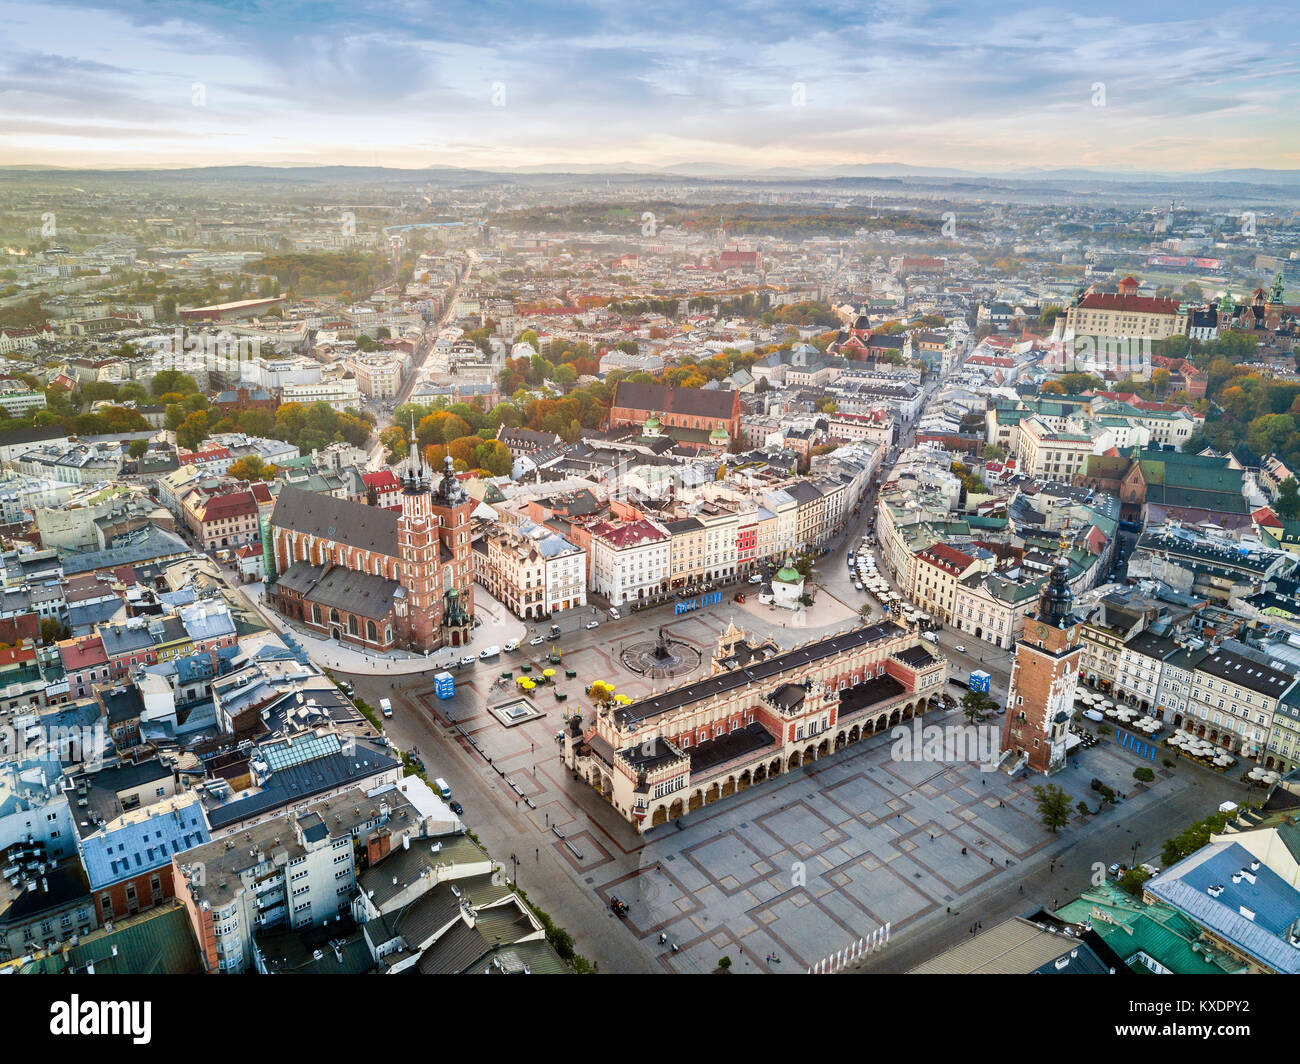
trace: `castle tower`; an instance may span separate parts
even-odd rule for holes
[[[398,545],[402,583],[406,595],[397,603],[397,618],[402,639],[414,650],[429,650],[441,645],[440,634],[442,607],[437,521],[431,505],[431,494],[412,424],[410,457],[403,482],[402,511],[398,521]]]
[[[1025,757],[1030,770],[1049,775],[1065,766],[1066,742],[1083,650],[1080,633],[1082,623],[1072,612],[1072,592],[1067,581],[1068,561],[1063,552],[1042,590],[1037,610],[1026,617],[1022,638],[1018,641],[1011,675],[1001,748],[1012,752],[1014,765]]]

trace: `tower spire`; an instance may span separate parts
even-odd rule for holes
[[[416,486],[421,476],[422,468],[415,428],[414,414],[412,410],[410,417],[411,422],[410,439],[409,470],[409,476],[412,486]]]

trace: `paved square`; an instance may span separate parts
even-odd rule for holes
[[[983,772],[976,763],[891,762],[889,736],[881,736],[687,815],[680,830],[669,824],[649,832],[638,854],[640,871],[595,884],[597,890],[617,892],[634,907],[623,930],[640,936],[667,971],[711,972],[725,952],[738,970],[801,971],[890,921],[895,935],[913,922],[959,904],[966,895],[1017,883],[1021,862],[1049,845],[1053,838],[1040,824],[1031,791],[1038,779],[1011,779],[1001,772]],[[1122,790],[1128,788],[1133,761],[1109,746],[1098,746],[1055,779],[1073,798],[1097,803],[1088,783],[1095,776]],[[1177,777],[1160,781],[1159,794],[1189,786]],[[1153,799],[1152,791],[1133,796],[1134,806]],[[765,959],[775,951],[781,962],[770,966]],[[1086,831],[1087,825],[1071,826],[1064,831]],[[741,947],[748,964],[738,963]]]

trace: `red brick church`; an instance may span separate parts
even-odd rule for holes
[[[450,456],[437,486],[413,446],[405,475],[401,477],[400,511],[287,487],[279,495],[268,527],[273,546],[274,573],[268,573],[267,601],[284,616],[325,637],[379,651],[401,648],[422,652],[469,642],[473,613],[473,567],[470,540],[470,514],[476,504],[453,474]]]

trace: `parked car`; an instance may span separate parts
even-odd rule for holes
[[[546,641],[544,636],[539,635],[529,640],[529,646],[537,646],[542,644]]]
[[[501,648],[496,645],[492,645],[483,649],[479,654],[479,659],[485,661],[497,656],[501,653]]]
[[[596,629],[599,625],[599,620],[594,619],[590,621],[585,625],[585,629]]]
[[[961,644],[957,644],[954,648],[956,652],[961,653],[965,653],[966,649],[965,645]]]
[[[762,575],[755,573],[748,578],[748,584],[758,584],[762,582]]]
[[[463,656],[459,661],[459,665],[462,667],[471,666],[475,664],[476,658],[472,655]]]
[[[617,608],[611,607],[608,612],[609,617],[613,620],[618,620],[622,617]]]
[[[518,649],[521,645],[521,639],[514,639],[509,641],[504,645],[503,650],[506,652],[510,652]]]
[[[858,591],[864,591],[864,585],[860,581],[855,583],[855,589]]]
[[[453,800],[449,804],[450,809],[457,815],[462,815],[464,811],[462,805],[457,801]]]

